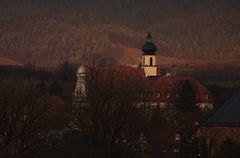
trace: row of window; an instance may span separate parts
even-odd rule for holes
[[[146,96],[151,97],[157,97],[155,98],[160,99],[162,96],[163,95],[159,92],[155,93],[146,93],[145,97]],[[168,99],[173,98],[178,98],[179,97],[179,93],[176,93],[174,97],[174,95],[170,95],[172,94],[168,92],[164,94],[166,95],[164,96]],[[204,99],[207,100],[209,99],[209,94],[205,93],[204,95]],[[199,99],[199,97],[200,96],[196,95],[196,99]]]

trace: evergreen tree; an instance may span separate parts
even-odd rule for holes
[[[56,81],[54,82],[49,86],[48,90],[50,94],[50,95],[54,95],[58,96],[62,95],[62,86]]]
[[[186,111],[190,111],[196,109],[196,103],[197,103],[196,99],[196,95],[194,90],[190,82],[191,81],[186,80],[183,84],[180,92],[176,102],[176,107],[180,110]]]
[[[161,110],[159,106],[157,107],[153,110],[151,119],[154,127],[160,127],[163,123],[163,119]]]

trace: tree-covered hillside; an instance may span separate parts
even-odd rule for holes
[[[122,55],[117,46],[122,46],[136,48],[140,48],[145,39],[145,35],[148,31],[152,32],[154,39],[159,49],[159,54],[169,56],[189,58],[212,59],[233,58],[240,57],[240,2],[236,0],[136,0],[38,0],[0,0],[0,53],[26,62],[30,62],[40,65],[55,65],[67,60],[78,60],[82,54],[102,53],[107,54],[114,58]]]

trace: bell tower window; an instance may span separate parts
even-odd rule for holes
[[[150,59],[150,66],[153,66],[153,60],[151,56]]]

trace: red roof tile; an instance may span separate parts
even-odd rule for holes
[[[98,68],[88,67],[87,70],[87,74],[94,75],[98,75],[98,77],[99,77],[104,80],[104,79],[108,79],[109,77],[113,77],[114,80],[141,80],[145,79],[144,69],[140,68],[137,68],[125,66],[118,66],[114,67],[104,67]]]
[[[178,77],[174,76],[166,77],[152,77],[146,78],[145,76],[144,69],[142,68],[138,68],[123,66],[119,66],[117,67],[110,67],[94,68],[88,67],[87,70],[87,77],[92,78],[97,77],[101,79],[99,80],[107,80],[112,79],[116,81],[129,81],[133,82],[137,81],[141,82],[141,85],[146,93],[147,97],[146,96],[147,100],[152,101],[167,102],[171,102],[175,100],[177,96],[176,96],[180,91],[183,84],[186,80],[190,81],[198,97],[199,102],[204,103],[213,103],[210,91],[199,81],[197,79],[190,77]],[[205,95],[208,95],[208,99],[205,98]],[[169,95],[169,97],[166,96]]]
[[[200,102],[212,102],[212,99],[210,91],[199,81],[197,79],[190,77],[179,77],[173,76],[171,77],[153,77],[151,78],[145,82],[146,90],[147,91],[151,93],[160,93],[159,101],[166,102],[173,101],[171,100],[176,99],[177,96],[176,96],[180,91],[183,84],[186,80],[190,81],[191,85],[192,83],[193,88],[197,94]],[[209,95],[209,98],[206,100],[204,97],[205,93]],[[167,95],[170,95],[168,99]]]

